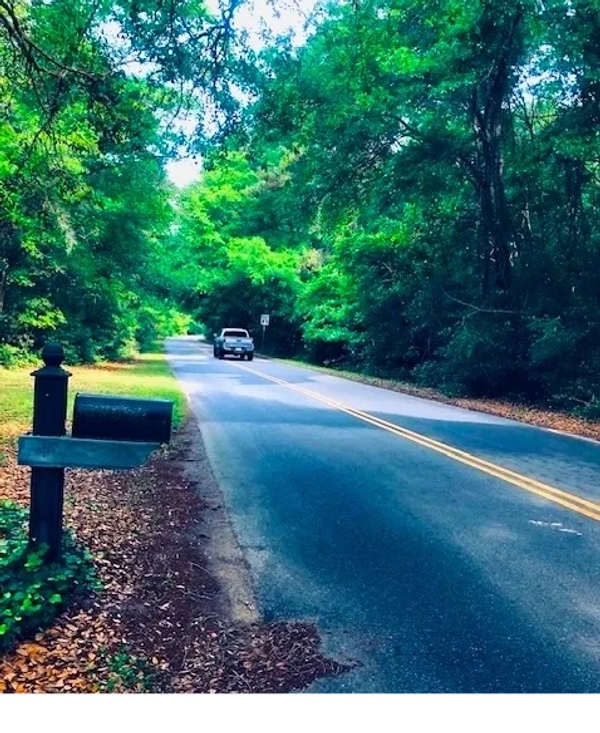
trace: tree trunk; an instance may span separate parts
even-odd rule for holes
[[[494,284],[499,291],[505,292],[509,290],[512,278],[511,259],[512,225],[505,193],[502,172],[502,163],[499,151],[499,141],[494,141],[494,147],[483,144],[483,177],[480,189],[480,203],[482,219],[482,229],[488,257],[493,264],[494,276]]]
[[[9,272],[19,265],[20,247],[19,237],[17,231],[10,222],[0,220],[0,315],[3,313],[6,301],[6,294],[8,287],[8,282]]]
[[[510,289],[512,278],[511,256],[514,244],[513,228],[505,190],[502,152],[503,136],[503,106],[509,94],[509,82],[512,61],[515,51],[517,31],[524,13],[519,9],[507,23],[498,44],[498,51],[492,68],[472,92],[470,113],[475,137],[476,153],[471,178],[479,198],[481,221],[482,251],[484,258],[484,295],[489,295],[492,284],[491,270],[493,269],[493,284],[498,292],[506,292]]]
[[[3,313],[8,276],[8,264],[2,265],[2,269],[0,269],[0,315]]]
[[[474,180],[479,198],[481,219],[481,230],[484,256],[493,266],[495,288],[503,292],[509,290],[511,283],[511,243],[513,239],[512,226],[505,190],[503,175],[501,108],[504,95],[504,84],[498,84],[495,89],[490,90],[484,106],[485,112],[481,112],[477,90],[473,96],[473,122],[476,135],[477,153],[477,162],[476,167],[478,174]]]

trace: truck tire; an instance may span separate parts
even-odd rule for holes
[[[254,357],[254,355],[255,354],[251,353],[247,355],[247,359],[248,361],[252,361]]]

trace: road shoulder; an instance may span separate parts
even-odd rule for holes
[[[396,380],[372,376],[356,372],[321,366],[294,359],[281,359],[269,356],[261,356],[261,358],[301,369],[305,369],[406,395],[453,406],[468,410],[492,415],[519,422],[563,434],[600,442],[600,422],[585,419],[563,412],[502,400],[479,398],[453,397],[433,389],[418,386]]]

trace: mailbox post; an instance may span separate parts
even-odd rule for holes
[[[63,348],[57,343],[47,343],[42,351],[43,367],[32,374],[35,380],[34,393],[33,427],[32,434],[40,436],[63,436],[65,432],[69,373],[61,367],[64,357]],[[52,561],[60,557],[62,542],[62,527],[64,480],[64,468],[54,467],[33,467],[31,477],[31,494],[29,535],[32,545],[48,545],[48,560]]]
[[[76,395],[72,436],[65,435],[69,372],[61,368],[65,353],[57,343],[47,343],[42,352],[44,367],[35,372],[33,428],[32,433],[19,437],[18,464],[32,467],[29,537],[32,546],[47,545],[49,549],[45,559],[50,562],[60,559],[62,547],[62,533],[64,482],[64,468],[69,467],[91,469],[127,470],[141,466],[156,449],[170,441],[173,405],[172,401],[101,395]]]

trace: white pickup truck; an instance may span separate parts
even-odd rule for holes
[[[214,357],[220,359],[224,359],[226,355],[232,355],[239,356],[240,359],[246,359],[252,362],[254,355],[254,344],[253,340],[249,335],[248,331],[242,329],[232,328],[224,328],[220,334],[215,336],[213,351]]]

